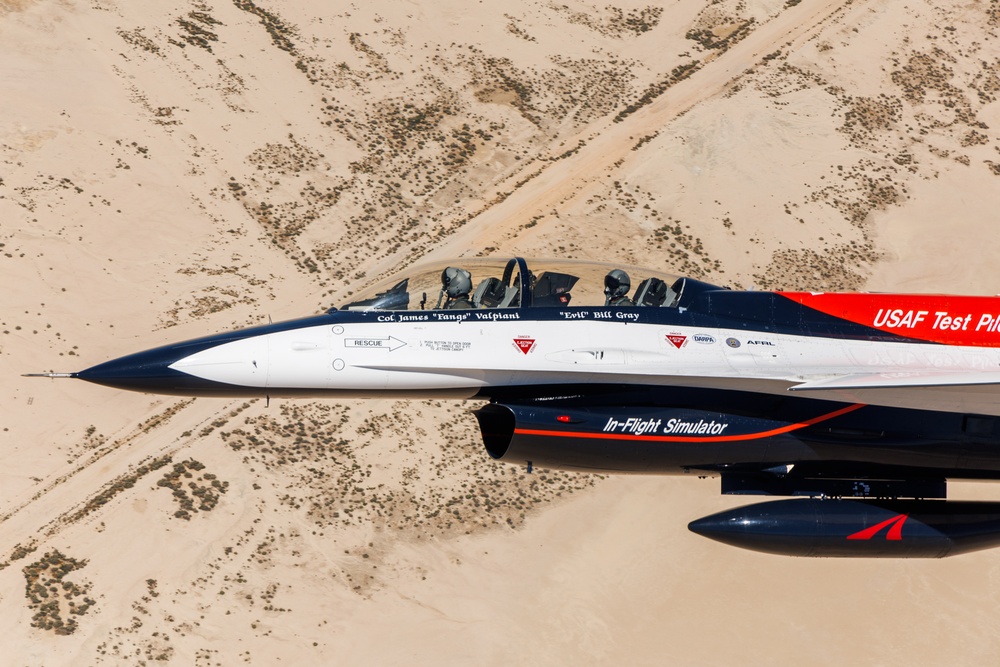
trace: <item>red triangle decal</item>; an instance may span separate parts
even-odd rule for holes
[[[679,349],[683,346],[687,339],[687,336],[674,334],[666,334],[666,340],[672,344]]]
[[[533,347],[535,343],[535,339],[520,338],[514,340],[515,345],[525,354],[529,353]]]

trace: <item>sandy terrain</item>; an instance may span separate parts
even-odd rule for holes
[[[908,0],[679,0],[670,3],[504,2],[326,3],[235,0],[231,3],[0,0],[0,453],[0,631],[5,665],[527,664],[832,665],[994,664],[1000,654],[1000,556],[994,551],[934,562],[808,560],[773,557],[726,548],[688,533],[687,521],[742,502],[718,495],[718,480],[585,476],[496,465],[483,452],[467,405],[443,402],[183,400],[119,392],[75,382],[23,379],[21,372],[77,370],[128,352],[228,328],[316,313],[386,272],[425,257],[482,254],[614,258],[741,287],[1000,293],[993,255],[1000,207],[1000,6],[996,0],[941,4]],[[997,498],[996,486],[953,485],[956,498]]]

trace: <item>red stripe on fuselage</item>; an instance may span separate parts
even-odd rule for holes
[[[806,421],[788,425],[766,431],[744,434],[724,436],[677,436],[637,435],[618,433],[563,431],[559,431],[540,429],[515,429],[513,433],[521,435],[536,435],[556,437],[569,437],[585,439],[607,439],[637,441],[676,442],[728,442],[759,439],[782,434],[801,429],[822,422],[853,411],[865,406],[865,404],[854,404]]]
[[[1000,347],[1000,297],[903,294],[827,293],[777,292],[777,294],[816,311],[841,319],[902,337],[941,344],[986,347]]]

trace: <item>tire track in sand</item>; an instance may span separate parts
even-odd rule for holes
[[[854,4],[854,0],[807,0],[788,9],[706,64],[689,77],[674,84],[651,102],[616,124],[609,118],[603,120],[596,129],[593,125],[561,143],[571,147],[584,143],[574,154],[554,162],[530,164],[508,180],[523,179],[512,187],[503,183],[488,196],[485,208],[470,218],[465,225],[426,256],[426,260],[439,260],[472,254],[479,249],[513,238],[519,227],[530,220],[555,208],[590,196],[605,183],[615,168],[615,163],[626,158],[639,139],[659,130],[700,103],[713,97],[760,62],[765,55],[806,41],[822,30],[837,13]]]
[[[486,198],[488,203],[426,258],[437,259],[464,255],[516,233],[517,228],[533,216],[591,195],[614,170],[616,162],[627,157],[638,138],[654,133],[696,105],[722,92],[726,86],[760,62],[764,55],[812,38],[839,11],[852,4],[854,0],[807,0],[789,8],[719,56],[711,59],[690,77],[676,83],[648,104],[617,123],[607,118],[564,140],[564,146],[581,146],[576,152],[554,162],[535,161],[496,187]],[[7,507],[0,516],[0,554],[10,555],[28,537],[27,545],[37,546],[59,532],[92,499],[151,458],[175,453],[197,439],[168,440],[139,426],[61,474],[50,478],[30,496]],[[178,429],[183,423],[195,429],[229,407],[205,403],[192,410],[191,404],[181,404],[171,416]]]
[[[189,399],[176,402],[85,456],[47,478],[25,498],[11,502],[0,512],[0,564],[8,564],[40,546],[63,530],[100,508],[123,489],[114,488],[117,483],[139,471],[152,460],[173,455],[199,440],[198,431],[218,416],[224,408],[207,401],[199,403]],[[195,435],[177,438],[158,429],[170,422],[176,430],[188,430]],[[92,502],[103,497],[104,501]]]

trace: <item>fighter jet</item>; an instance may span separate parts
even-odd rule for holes
[[[349,302],[316,316],[219,334],[139,352],[72,373],[39,373],[46,377],[72,377],[120,389],[187,396],[246,397],[437,397],[486,400],[475,412],[489,457],[514,464],[590,472],[666,474],[721,478],[722,493],[801,497],[738,508],[691,522],[690,530],[725,543],[765,552],[803,556],[942,557],[1000,545],[1000,502],[946,502],[947,479],[1000,480],[1000,298],[946,295],[743,291],[649,269],[589,262],[515,259],[467,259],[417,266],[353,296]]]

